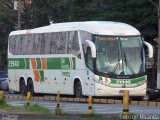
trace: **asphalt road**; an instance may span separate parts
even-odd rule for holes
[[[123,109],[123,105],[119,104],[93,104],[93,112],[96,114],[102,114],[106,115],[115,114],[122,114]],[[86,103],[81,103],[65,102],[60,102],[60,109],[66,113],[71,114],[87,114],[88,110],[88,104]],[[148,114],[159,115],[160,113],[160,106],[147,106],[133,105],[129,105],[129,109],[130,113],[137,114]],[[30,102],[33,104],[39,104],[49,109],[54,110],[55,110],[56,106],[56,102],[54,101],[45,101],[35,100]],[[7,103],[12,104],[14,106],[21,106],[25,104],[25,100],[7,100]]]

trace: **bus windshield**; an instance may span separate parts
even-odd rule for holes
[[[137,37],[130,36],[132,37],[115,37],[101,36],[98,35],[94,36],[94,40],[96,47],[97,53],[96,64],[97,68],[97,72],[110,75],[133,75],[143,73],[145,72],[145,67],[143,49],[140,35],[139,37],[135,36]]]

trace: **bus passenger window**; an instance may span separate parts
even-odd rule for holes
[[[50,52],[50,46],[51,36],[52,34],[51,33],[47,33],[46,35],[45,33],[45,42],[46,40],[45,45],[45,54],[49,54]]]
[[[59,37],[57,43],[57,51],[58,49],[57,53],[60,54],[66,54],[66,50],[67,52],[66,47],[67,47],[66,44],[67,40],[66,42],[66,32],[61,32],[60,34],[59,32]]]
[[[45,38],[44,34],[41,35],[40,44],[40,54],[45,54]]]
[[[50,46],[50,52],[48,53],[52,54],[56,53],[56,33],[52,33],[51,37]]]
[[[78,33],[75,31],[71,31],[73,32],[68,32],[68,53],[71,54],[72,54],[80,58],[81,57],[80,52],[79,42],[78,37]]]
[[[16,53],[15,54],[16,50],[16,42],[17,36],[11,36],[9,39],[9,51],[13,54],[15,55]]]

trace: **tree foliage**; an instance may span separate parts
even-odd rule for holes
[[[16,25],[16,19],[17,21],[16,13],[13,9],[13,4],[12,0],[0,0],[0,69],[4,69],[6,67],[7,61],[6,63],[7,50],[7,46],[8,42],[7,41],[8,35],[10,31],[14,30],[14,28]]]
[[[25,10],[24,15],[25,24],[24,22],[24,28],[32,28],[41,26],[46,25],[48,25],[50,20],[54,21],[55,23],[59,22],[78,21],[88,21],[92,20],[109,21],[118,21],[127,23],[132,25],[141,31],[142,35],[148,38],[155,38],[157,35],[157,25],[158,21],[157,12],[157,8],[151,4],[148,0],[53,0],[33,0],[31,5]],[[158,6],[158,0],[154,0],[154,1]]]
[[[128,23],[128,24],[132,25],[137,28],[148,41],[152,42],[152,40],[156,37],[157,37],[158,20],[157,13],[157,8],[148,0],[32,0],[32,3],[29,5],[25,5],[25,9],[21,15],[22,19],[22,29],[29,29],[46,25],[49,25],[51,21],[52,22],[59,23],[59,22],[80,21],[88,21],[92,20],[105,21],[116,21]],[[15,0],[0,0],[0,46],[7,46],[7,39],[9,32],[15,29],[17,24],[17,11],[13,11],[13,1]],[[158,5],[158,0],[153,0],[157,5]],[[0,51],[5,51],[1,49],[0,47]]]

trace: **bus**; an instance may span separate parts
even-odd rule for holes
[[[8,69],[9,89],[14,91],[19,92],[24,96],[28,90],[33,96],[35,93],[54,94],[59,90],[61,94],[68,95],[73,95],[76,97],[80,97],[89,95],[96,96],[122,96],[121,91],[124,90],[129,90],[131,96],[140,96],[142,97],[146,95],[147,84],[146,65],[144,45],[148,46],[149,58],[153,58],[153,48],[149,43],[144,41],[139,31],[135,28],[125,23],[108,21],[85,21],[83,22],[76,22],[56,23],[46,26],[33,29],[14,31],[10,33],[8,43]]]

